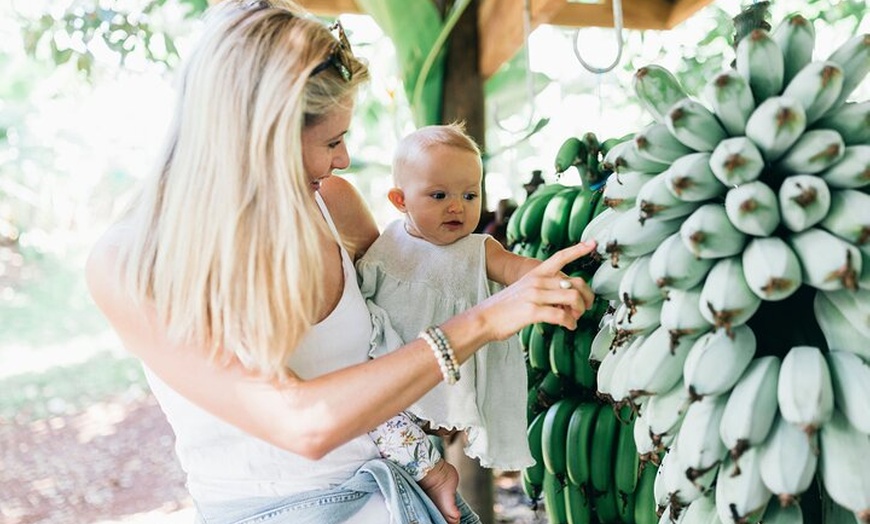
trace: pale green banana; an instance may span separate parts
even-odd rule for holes
[[[778,411],[777,394],[777,383],[781,360],[773,354],[754,358],[727,397],[727,402],[719,425],[719,435],[733,460],[738,461],[745,450],[762,444],[769,434]]]
[[[782,89],[784,80],[784,61],[782,52],[777,44],[770,36],[767,31],[756,29],[738,42],[736,49],[736,69],[739,74],[747,79],[757,106],[765,100],[780,93]]]
[[[675,160],[670,167],[659,176],[664,176],[668,188],[674,196],[685,202],[699,202],[716,197],[724,193],[727,187],[718,180],[710,167],[711,153],[690,153]]]
[[[625,211],[634,208],[637,196],[641,188],[649,181],[656,177],[656,175],[632,171],[626,171],[619,173],[615,173],[609,176],[604,186],[603,193],[604,204],[609,207],[618,211]]]
[[[783,225],[793,232],[800,232],[816,225],[828,214],[831,204],[831,194],[828,186],[823,179],[812,175],[802,174],[787,177],[781,184],[778,195],[779,209]]]
[[[859,191],[848,189],[831,191],[831,205],[828,213],[820,224],[822,228],[859,247],[867,245],[870,241],[870,195]]]
[[[756,338],[753,330],[744,324],[733,328],[730,334],[724,329],[719,329],[701,336],[690,350],[684,364],[684,381],[692,399],[720,395],[731,390],[756,354]]]
[[[824,129],[813,129],[805,132],[778,161],[776,169],[783,172],[792,173],[810,174],[819,173],[838,163],[842,158],[845,152],[845,145],[840,135],[836,131]]]
[[[862,260],[860,251],[853,245],[820,228],[811,228],[802,232],[793,234],[789,237],[788,241],[801,263],[803,283],[819,289],[830,291],[844,288],[853,290],[857,288],[857,282],[862,270]]]
[[[636,211],[627,211],[615,220],[609,233],[604,250],[614,264],[618,264],[621,257],[636,258],[653,252],[664,239],[680,229],[681,219],[661,220],[650,220],[642,221]]]
[[[665,164],[669,164],[678,158],[693,151],[691,149],[679,141],[671,132],[666,124],[662,123],[653,123],[646,126],[636,133],[633,140],[637,151],[639,155],[649,160]]]
[[[870,70],[870,32],[852,36],[831,53],[827,60],[838,64],[842,67],[844,75],[842,90],[838,100],[838,105],[846,100],[861,82]]]
[[[642,105],[658,122],[663,122],[670,108],[679,101],[688,97],[685,91],[676,78],[670,71],[659,65],[651,64],[637,69],[633,77],[632,86]]]
[[[760,521],[765,524],[804,524],[804,517],[800,505],[796,504],[783,507],[778,500],[773,499],[769,504]],[[826,522],[835,522],[831,521],[826,520]]]
[[[750,289],[761,299],[769,301],[778,301],[787,298],[797,291],[802,281],[800,262],[794,252],[787,243],[778,237],[764,237],[751,240],[742,254],[743,267],[745,280]]]
[[[730,223],[724,205],[713,203],[703,205],[692,213],[682,224],[680,228],[680,235],[686,247],[696,256],[702,258],[722,258],[732,256],[742,252],[747,239],[746,235],[738,230]]]
[[[843,69],[835,63],[827,61],[816,61],[808,64],[788,83],[782,95],[796,100],[802,105],[805,111],[807,124],[812,124],[838,103],[838,99],[843,86]]]
[[[711,269],[702,287],[699,302],[700,311],[704,318],[716,328],[723,328],[727,331],[731,331],[735,326],[742,325],[753,316],[761,304],[761,299],[749,288],[744,275],[744,269],[741,255],[719,259]]]
[[[658,175],[644,184],[639,191],[636,198],[636,206],[642,221],[649,219],[666,220],[683,217],[691,213],[699,206],[701,202],[686,202],[674,196],[669,187],[666,175],[667,171]]]
[[[727,455],[728,450],[720,437],[719,428],[729,395],[706,396],[700,400],[690,404],[682,423],[677,439],[678,458],[684,475],[693,482],[718,465]]]
[[[689,289],[703,281],[715,260],[711,258],[699,258],[686,246],[680,233],[674,233],[662,242],[651,255],[649,269],[651,276],[659,287],[666,290],[677,289]]]
[[[855,328],[842,312],[832,303],[827,293],[816,293],[813,305],[814,316],[823,334],[828,347],[832,350],[840,350],[854,353],[866,360],[870,360],[870,337],[863,335],[859,330]]]
[[[717,144],[729,135],[714,114],[699,102],[689,98],[676,103],[669,111],[665,119],[665,123],[670,133],[680,142],[689,148],[701,152],[711,152]]]
[[[844,351],[833,350],[826,355],[830,367],[836,407],[856,429],[862,433],[870,435],[870,365],[855,354]]]
[[[816,121],[813,127],[820,129],[831,129],[839,133],[847,146],[861,144],[867,144],[870,140],[870,100],[859,102],[846,102],[840,106],[836,106],[820,119]]]
[[[618,293],[621,301],[630,307],[656,303],[661,302],[665,297],[664,292],[657,286],[655,281],[651,277],[649,268],[650,266],[651,255],[646,255],[635,260],[625,273],[620,283]]]
[[[819,348],[811,346],[793,346],[786,355],[781,365],[777,387],[778,404],[782,418],[804,430],[808,434],[812,434],[829,421],[834,409],[834,396],[831,378],[827,362]]]
[[[695,287],[686,290],[678,289],[672,289],[668,291],[668,299],[663,302],[660,317],[660,325],[667,330],[673,350],[677,345],[694,340],[713,329],[713,326],[701,312],[699,308],[702,284]]]
[[[802,105],[794,99],[777,96],[762,101],[748,119],[745,132],[747,137],[757,146],[766,160],[772,163],[780,158],[801,136],[806,128],[806,115]]]
[[[811,62],[815,41],[815,33],[813,24],[800,14],[792,14],[784,19],[771,33],[771,37],[778,45],[783,55],[784,73],[783,78],[786,85],[790,83],[791,79],[802,69]]]
[[[602,163],[605,169],[609,169],[616,173],[621,173],[627,171],[636,171],[649,174],[657,174],[665,170],[669,164],[651,160],[640,155],[637,148],[634,140],[627,140],[617,144],[611,148],[605,156]]]
[[[610,262],[604,261],[596,270],[589,284],[592,291],[600,297],[606,300],[619,300],[618,292],[621,281],[625,273],[631,265],[631,260],[627,257],[621,257],[619,263],[616,267]]]
[[[761,479],[759,467],[759,454],[757,449],[750,448],[740,459],[740,474],[734,475],[734,467],[733,462],[729,457],[719,469],[715,490],[715,497],[718,516],[723,523],[746,522],[756,522],[764,512],[772,495]]]
[[[744,134],[747,120],[755,108],[755,104],[752,92],[746,79],[733,69],[729,69],[714,77],[703,89],[703,97],[713,110],[715,114],[727,132],[729,136],[740,136]]]
[[[667,392],[651,396],[640,413],[645,419],[649,428],[652,439],[658,445],[668,446],[677,433],[691,401],[688,390],[682,379],[676,385]]]
[[[682,524],[721,524],[716,511],[714,494],[710,492],[695,500],[686,508],[682,517]]]
[[[584,229],[580,239],[581,242],[586,242],[590,240],[595,240],[598,244],[602,244],[602,240],[606,239],[606,235],[612,225],[612,223],[619,214],[616,210],[608,208],[596,215],[589,222]]]
[[[870,517],[870,439],[851,425],[842,413],[836,411],[830,421],[821,428],[821,453],[819,469],[821,479],[829,496],[838,504],[855,513],[859,522],[867,522]]]
[[[749,235],[764,237],[771,235],[779,225],[781,221],[779,206],[776,193],[761,179],[741,184],[727,191],[725,199],[725,211],[732,225],[738,230]]]
[[[864,336],[870,336],[870,290],[859,289],[854,291],[848,290],[840,290],[823,292],[831,302],[849,322],[851,328],[852,328]]]
[[[646,336],[633,355],[631,360],[627,380],[628,393],[633,397],[662,394],[668,391],[681,381],[684,363],[689,350],[693,346],[694,338],[689,336],[680,337],[676,344],[672,343],[672,337],[668,330],[661,326]]]
[[[759,467],[761,478],[765,485],[779,500],[781,505],[796,505],[798,496],[810,487],[817,469],[817,435],[808,435],[799,427],[790,423],[781,417],[777,417],[768,437],[759,449]]]
[[[720,142],[714,149],[709,160],[710,168],[715,177],[726,187],[731,187],[755,180],[760,176],[764,168],[764,158],[756,143],[744,136],[739,136],[726,139]]]
[[[819,174],[831,188],[847,188],[861,189],[870,185],[870,144],[860,144],[845,147],[842,158]]]

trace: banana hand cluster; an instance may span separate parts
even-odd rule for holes
[[[614,512],[610,490],[620,497],[635,485],[634,508],[654,511],[656,522],[743,524],[753,522],[870,523],[870,124],[870,103],[849,98],[870,70],[870,34],[848,37],[830,56],[814,58],[815,33],[811,22],[794,13],[771,30],[754,29],[737,41],[735,66],[713,77],[696,100],[665,67],[650,64],[637,70],[632,88],[653,121],[602,153],[601,172],[610,172],[601,188],[601,207],[579,236],[599,243],[590,286],[609,311],[597,319],[593,334],[574,334],[590,340],[587,354],[596,375],[582,387],[595,387],[598,417],[603,421],[620,412],[630,422],[606,442],[596,434],[611,431],[607,423],[585,421],[566,437],[568,455],[599,454],[612,457],[608,476],[599,478],[588,468],[579,468],[567,476],[578,487],[588,478],[593,491],[583,491],[594,521],[609,522]],[[632,484],[615,471],[639,471]],[[651,493],[641,493],[645,481],[652,485]],[[630,434],[633,446],[622,443]]]

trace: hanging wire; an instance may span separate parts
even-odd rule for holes
[[[518,134],[532,129],[535,114],[534,109],[534,87],[530,64],[529,41],[529,36],[531,32],[531,13],[530,0],[524,0],[523,17],[523,48],[525,79],[526,92],[529,110],[526,123],[518,129],[511,129],[503,123],[499,116],[499,111],[497,102],[493,102],[493,116],[495,124],[501,129],[508,132]]]
[[[580,30],[579,28],[575,31],[573,48],[575,56],[582,66],[589,71],[596,74],[602,74],[610,71],[617,66],[621,58],[623,50],[623,23],[622,0],[612,0],[612,4],[614,21],[614,27],[617,37],[617,51],[616,56],[611,64],[605,67],[595,67],[586,62],[581,55],[578,45]]]

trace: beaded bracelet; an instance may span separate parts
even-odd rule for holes
[[[453,350],[448,340],[442,330],[437,326],[431,326],[419,334],[419,337],[423,339],[430,347],[433,351],[438,362],[443,377],[447,384],[454,385],[460,378],[460,374],[459,365],[457,361]]]

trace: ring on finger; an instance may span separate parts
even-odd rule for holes
[[[559,287],[562,289],[566,289],[564,290],[570,289],[573,287],[571,282],[568,278],[564,278],[559,281]]]

